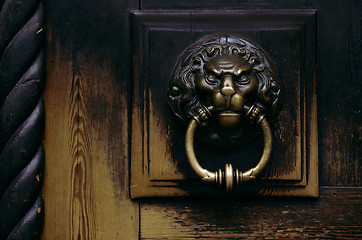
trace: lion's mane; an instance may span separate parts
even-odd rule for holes
[[[272,62],[265,52],[259,47],[244,39],[235,36],[218,34],[218,35],[207,36],[196,42],[190,46],[180,55],[171,77],[169,87],[169,103],[176,116],[187,123],[190,118],[196,115],[196,109],[202,105],[196,91],[195,84],[195,77],[197,72],[203,69],[203,65],[212,59],[223,54],[234,54],[239,56],[251,64],[259,82],[258,91],[253,103],[260,107],[267,116],[272,117],[276,109],[280,89],[276,72]]]

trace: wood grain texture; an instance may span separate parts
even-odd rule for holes
[[[44,187],[45,204],[49,210],[45,216],[45,228],[43,239],[136,239],[138,235],[138,203],[130,201],[128,190],[128,119],[127,110],[128,74],[129,62],[123,60],[129,59],[129,54],[126,50],[129,43],[122,31],[107,38],[104,37],[108,31],[120,29],[126,32],[128,27],[126,13],[129,7],[135,6],[134,2],[119,2],[111,4],[104,4],[97,1],[86,1],[70,2],[48,1],[49,24],[47,76],[50,80],[45,87],[45,97],[47,104],[45,152],[49,159],[46,170],[46,183]]]
[[[206,199],[189,201],[185,200],[165,201],[150,201],[141,203],[141,239],[270,239],[358,239],[362,237],[362,188],[322,188],[320,198],[316,200],[267,199],[269,200],[247,199],[240,200],[234,199]]]
[[[362,147],[362,123],[361,125],[362,97],[362,72],[361,68],[362,54],[362,30],[361,26],[362,12],[362,1],[351,0],[349,1],[329,1],[328,3],[324,1],[311,1],[311,7],[318,8],[318,26],[319,30],[318,34],[319,62],[319,81],[318,85],[319,99],[318,99],[320,106],[318,115],[320,147],[319,149],[321,172],[321,185],[328,185],[351,186],[362,186]]]
[[[56,34],[57,30],[49,28],[48,39],[49,43],[49,36],[52,41],[48,44],[47,65],[47,79],[49,79],[44,90],[44,97],[46,104],[46,127],[44,144],[46,155],[49,159],[47,159],[45,173],[45,183],[43,188],[45,204],[48,210],[45,214],[45,222],[44,226],[43,239],[70,239],[71,224],[69,213],[74,206],[70,204],[71,190],[70,192],[71,182],[70,174],[72,171],[72,149],[69,141],[72,133],[70,124],[71,114],[69,110],[72,74],[72,54],[71,49],[60,43],[58,39],[53,39],[52,32]],[[58,230],[61,225],[62,231]]]

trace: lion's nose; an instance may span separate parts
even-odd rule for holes
[[[234,88],[234,85],[232,77],[228,75],[224,77],[222,81],[221,91],[220,91],[225,97],[225,106],[226,108],[230,108],[231,100],[231,98],[236,92]]]
[[[232,76],[226,76],[223,78],[221,92],[224,96],[229,97],[230,97],[237,92],[235,90],[234,88],[234,84],[233,81]]]

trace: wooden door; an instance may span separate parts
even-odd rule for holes
[[[182,239],[205,238],[217,239],[252,238],[313,238],[356,239],[362,237],[361,160],[361,105],[362,5],[358,0],[338,1],[277,1],[233,1],[229,0],[187,1],[130,0],[100,1],[87,0],[63,1],[47,0],[45,4],[47,15],[47,81],[44,94],[46,113],[45,149],[46,157],[45,183],[43,188],[45,203],[45,219],[43,239]],[[181,10],[190,11],[194,9],[227,10],[241,9],[246,10],[316,9],[317,31],[316,40],[318,77],[318,141],[320,198],[316,199],[262,198],[220,198],[214,197],[202,198],[171,198],[130,200],[130,145],[131,123],[129,103],[132,83],[131,72],[131,40],[130,11],[135,10]]]

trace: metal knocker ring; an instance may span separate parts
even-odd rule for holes
[[[252,180],[258,176],[266,166],[270,156],[272,147],[272,135],[269,125],[268,120],[273,118],[276,112],[280,91],[279,80],[273,63],[267,55],[259,46],[238,36],[226,34],[217,34],[206,36],[188,47],[180,56],[175,66],[170,79],[168,91],[168,102],[175,116],[187,126],[185,138],[185,148],[188,161],[192,168],[204,181],[213,182],[225,187],[226,191],[231,191],[233,187]],[[255,167],[243,172],[235,168],[229,163],[225,163],[225,169],[212,172],[202,167],[197,160],[194,149],[194,139],[197,128],[198,130],[197,139],[207,144],[224,148],[237,147],[254,139],[260,132],[257,128],[261,129],[264,141],[264,149],[259,162]]]
[[[262,155],[259,162],[256,167],[250,169],[244,172],[242,172],[237,169],[234,170],[231,164],[227,163],[224,171],[220,169],[216,172],[212,172],[208,170],[203,168],[199,163],[195,154],[194,147],[194,139],[195,133],[200,123],[200,119],[197,117],[192,118],[189,123],[186,131],[185,138],[185,149],[188,161],[190,165],[196,174],[201,177],[203,181],[210,182],[214,182],[220,186],[224,186],[226,191],[230,192],[233,188],[235,184],[237,186],[243,182],[247,182],[253,180],[260,174],[267,164],[270,157],[271,152],[272,148],[272,134],[267,120],[263,116],[258,119],[257,123],[261,128],[263,136],[264,142],[264,146]],[[250,108],[250,111],[254,108]]]

